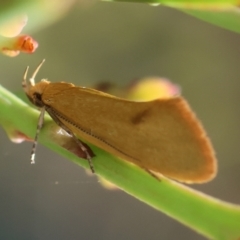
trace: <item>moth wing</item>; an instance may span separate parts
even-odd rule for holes
[[[122,158],[149,170],[160,173],[171,178],[186,182],[202,182],[210,180],[216,174],[216,162],[211,144],[203,128],[184,99],[180,97],[165,99],[159,99],[148,102],[133,102],[122,99],[106,94],[84,88],[72,86],[60,91],[52,90],[55,86],[50,84],[49,89],[45,91],[42,97],[43,101],[51,108],[68,128],[77,135],[101,148]]]

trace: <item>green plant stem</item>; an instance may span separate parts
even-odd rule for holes
[[[190,4],[193,6],[195,3],[197,8],[199,7],[199,8],[204,6],[206,7],[209,5],[221,6],[221,5],[223,6],[227,4],[231,4],[235,6],[237,6],[238,2],[238,0],[104,0],[102,1],[119,2],[125,2],[150,3],[157,3],[166,5],[177,6],[184,6],[185,4],[186,8]]]
[[[160,181],[153,177],[148,173],[138,167],[121,160],[90,144],[90,146],[96,155],[93,160],[93,163],[97,174],[107,180],[113,183],[126,192],[153,207],[161,211],[193,229],[205,236],[212,239],[236,239],[240,237],[240,207],[213,198],[191,189],[181,184],[162,177]],[[39,113],[7,90],[0,86],[0,121],[6,129],[9,125],[14,126],[15,129],[33,138],[35,134],[36,130],[37,121]],[[40,135],[39,142],[64,156],[71,161],[88,169],[88,164],[86,160],[82,160],[59,146],[48,137],[49,128],[53,123],[48,117]]]
[[[196,0],[106,0],[104,1],[119,2],[140,3],[151,4],[154,6],[162,5],[177,9],[185,13],[204,21],[231,31],[235,32],[240,33],[240,16],[238,4],[238,1],[232,0],[200,0],[202,1]],[[231,6],[226,6],[229,4]]]
[[[206,11],[188,10],[183,10],[182,8],[182,11],[190,15],[210,23],[237,33],[240,33],[240,18],[239,9],[236,7],[234,11],[225,11],[219,12],[215,11],[215,12]]]

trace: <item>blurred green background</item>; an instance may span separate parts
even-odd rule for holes
[[[36,79],[46,78],[51,81],[66,81],[83,86],[92,86],[102,80],[108,80],[124,86],[134,79],[149,76],[157,76],[166,77],[182,87],[182,93],[203,123],[212,141],[216,151],[219,165],[218,175],[211,183],[191,186],[217,198],[234,203],[240,203],[239,176],[240,164],[239,153],[240,129],[239,125],[240,113],[239,105],[240,77],[239,57],[240,53],[240,38],[237,34],[206,23],[173,9],[162,7],[155,7],[144,4],[116,3],[100,2],[98,3],[75,7],[60,21],[40,31],[33,33],[33,37],[39,42],[39,47],[33,55],[22,54],[15,58],[0,56],[1,65],[0,70],[1,85],[14,92],[22,91],[21,86],[22,75],[27,65],[33,71],[42,58],[47,59]],[[88,177],[84,170],[40,145],[37,150],[36,165],[30,165],[31,143],[13,144],[7,137],[4,131],[0,128],[0,180],[0,239],[61,239],[105,239],[140,239],[158,240],[163,239],[192,239],[199,240],[204,238],[174,220],[142,203],[121,191],[108,191],[101,186],[96,177]]]

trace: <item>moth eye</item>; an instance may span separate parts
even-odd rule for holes
[[[33,104],[37,106],[38,107],[43,107],[44,105],[42,101],[42,94],[38,93],[39,92],[34,92],[33,95],[33,99],[32,100]]]
[[[36,100],[41,101],[41,94],[37,92],[36,92],[33,94],[36,99]]]

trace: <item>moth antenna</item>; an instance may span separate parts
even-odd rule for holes
[[[45,107],[41,108],[40,116],[39,116],[37,128],[36,133],[33,144],[31,154],[31,164],[35,164],[35,157],[36,149],[38,141],[38,137],[41,129],[43,125],[44,120],[45,108],[43,108]]]
[[[29,68],[29,67],[28,65],[24,73],[22,84],[22,86],[26,94],[28,91],[28,86],[27,81],[26,81]]]
[[[35,84],[35,78],[38,72],[42,66],[45,61],[45,59],[43,59],[36,69],[33,74],[29,80],[31,84],[31,86],[34,86]]]

